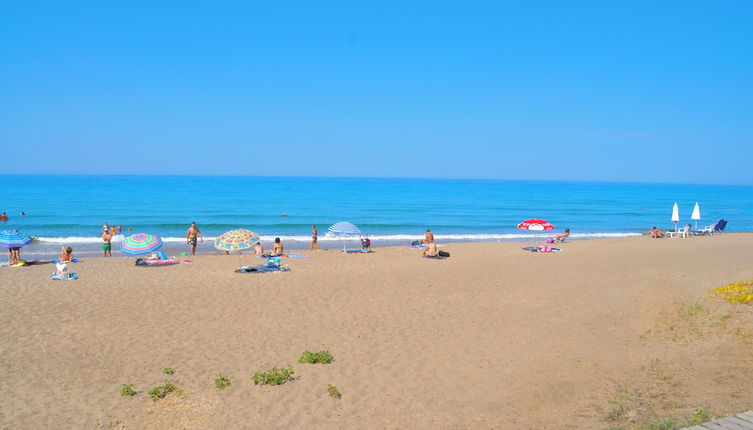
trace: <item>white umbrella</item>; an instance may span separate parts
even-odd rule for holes
[[[344,236],[361,236],[361,231],[358,227],[353,224],[349,222],[339,222],[329,227],[329,231],[343,238],[343,250],[345,248]]]
[[[695,227],[696,231],[697,230],[698,220],[702,219],[701,218],[699,206],[698,202],[696,202],[691,217],[692,220],[696,220]]]
[[[672,212],[671,221],[675,223],[676,230],[677,232],[678,228],[677,225],[680,219],[679,216],[679,209],[677,204],[675,201]]]

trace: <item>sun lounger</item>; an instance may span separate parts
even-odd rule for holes
[[[681,230],[675,231],[668,231],[664,234],[668,237],[673,238],[680,238],[678,237],[686,238],[691,235],[690,234],[690,227],[691,226],[687,225]]]
[[[693,235],[706,235],[715,234],[720,225],[720,224],[725,221],[722,219],[718,219],[715,223],[698,230],[692,232]]]

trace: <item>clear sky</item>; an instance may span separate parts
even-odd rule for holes
[[[4,160],[0,173],[301,175],[306,176],[451,177],[520,179],[753,184],[753,1],[651,1],[329,2],[139,2],[5,2],[0,29],[0,145]]]

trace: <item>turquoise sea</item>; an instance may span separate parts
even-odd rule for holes
[[[670,219],[673,202],[678,202],[682,226],[689,222],[693,205],[699,201],[702,217],[699,226],[713,223],[718,217],[730,220],[726,231],[753,231],[753,186],[476,180],[280,177],[170,176],[28,176],[0,175],[0,212],[7,212],[9,219],[2,229],[15,228],[38,239],[24,251],[28,253],[48,254],[56,251],[62,243],[93,254],[98,248],[101,227],[104,222],[162,236],[168,248],[184,248],[186,230],[190,222],[196,221],[207,239],[233,228],[249,228],[261,234],[264,242],[280,236],[290,249],[308,246],[311,224],[319,226],[322,245],[339,243],[325,234],[329,225],[344,220],[355,223],[378,245],[406,244],[422,236],[426,228],[431,228],[439,241],[478,241],[525,240],[536,237],[547,237],[551,233],[522,231],[515,228],[519,222],[532,218],[544,219],[555,225],[557,232],[569,227],[575,239],[638,235],[654,225],[664,229],[674,228]],[[199,248],[201,252],[215,252],[206,240]]]

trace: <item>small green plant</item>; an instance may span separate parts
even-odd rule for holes
[[[695,410],[693,415],[691,419],[693,424],[702,424],[711,420],[711,414],[707,409],[699,408]]]
[[[328,394],[332,397],[338,399],[340,399],[342,396],[340,392],[337,387],[330,384],[328,384]]]
[[[120,391],[121,396],[133,396],[137,394],[137,393],[133,388],[133,384],[122,384]]]
[[[269,385],[274,386],[283,384],[289,380],[294,373],[292,367],[282,368],[273,367],[265,372],[260,371],[255,373],[253,376],[253,381],[255,385]]]
[[[162,370],[162,373],[169,375],[171,375],[175,373],[173,369],[169,367],[167,367]]]
[[[676,419],[668,418],[664,418],[647,422],[639,426],[639,430],[678,430],[684,427],[685,425],[684,423]]]
[[[219,373],[218,378],[215,379],[215,384],[216,388],[222,390],[226,388],[231,385],[231,383],[229,379],[223,375]]]
[[[323,350],[316,352],[305,350],[298,361],[301,363],[310,363],[314,364],[321,363],[328,364],[333,361],[333,357],[328,350]]]
[[[155,387],[148,391],[148,393],[152,398],[154,400],[164,398],[170,393],[176,390],[175,384],[174,386],[170,381],[166,381],[164,385]]]

